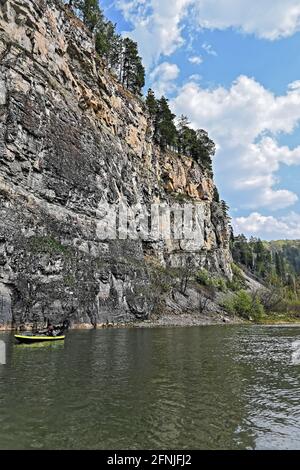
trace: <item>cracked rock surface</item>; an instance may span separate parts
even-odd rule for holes
[[[162,153],[153,141],[153,131],[142,100],[133,96],[121,87],[95,53],[92,38],[80,21],[58,0],[1,0],[0,5],[0,328],[11,325],[42,324],[48,320],[58,323],[67,318],[75,325],[94,325],[148,320],[157,307],[157,296],[164,294],[159,290],[168,269],[184,266],[187,258],[192,256],[195,265],[230,277],[229,229],[220,204],[214,201],[214,183],[211,176],[195,162],[170,151]],[[105,240],[99,237],[98,227],[103,217],[102,202],[111,204],[125,201],[129,208],[139,204],[149,207],[153,203],[175,203],[179,199],[202,204],[202,236],[196,242],[170,241]]]

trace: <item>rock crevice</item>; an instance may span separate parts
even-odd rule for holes
[[[143,101],[127,92],[107,70],[95,52],[91,35],[77,18],[58,0],[4,0],[0,6],[0,326],[42,323],[49,319],[56,323],[68,317],[74,324],[97,324],[148,319],[157,306],[154,264],[165,270],[183,266],[192,253],[194,265],[219,272],[226,276],[231,276],[228,223],[219,203],[214,200],[215,187],[211,176],[192,160],[170,151],[162,152],[153,141],[151,126]],[[181,241],[104,240],[99,238],[97,228],[103,216],[101,206],[105,203],[111,204],[125,201],[129,208],[138,204],[148,207],[153,203],[197,202],[203,206],[203,242],[191,244]]]

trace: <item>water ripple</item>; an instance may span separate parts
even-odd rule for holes
[[[63,347],[24,348],[16,346],[9,335],[0,335],[8,344],[8,364],[0,370],[0,448],[117,449],[176,449],[237,449],[300,448],[300,386],[299,379],[300,347],[299,330],[295,328],[281,328],[254,326],[227,326],[178,329],[116,330],[70,333]]]

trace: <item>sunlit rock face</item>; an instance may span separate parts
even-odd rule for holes
[[[163,152],[155,145],[152,126],[142,100],[124,90],[95,53],[91,35],[77,18],[57,0],[5,0],[0,3],[0,327],[44,322],[48,320],[58,323],[67,318],[75,325],[97,325],[109,322],[124,322],[147,319],[157,310],[157,297],[169,296],[168,290],[160,290],[165,273],[170,269],[184,267],[187,262],[231,277],[228,222],[219,203],[214,200],[215,187],[211,176],[192,160],[170,151]],[[132,217],[136,217],[136,207],[146,208],[151,213],[151,204],[180,205],[196,203],[201,207],[200,233],[194,241],[162,237],[142,237],[138,227],[126,237],[110,236],[106,239],[99,235],[99,227],[108,214],[103,208],[121,203],[126,206]]]

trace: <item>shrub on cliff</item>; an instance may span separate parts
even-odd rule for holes
[[[221,277],[214,275],[210,274],[206,269],[201,269],[203,270],[198,271],[196,275],[196,280],[200,285],[213,288],[217,290],[217,291],[226,292],[227,290],[227,285],[225,279]]]
[[[228,296],[223,302],[222,306],[230,314],[239,316],[248,320],[254,320],[256,321],[260,319],[264,313],[264,308],[259,297],[258,293],[252,292],[248,292],[245,290],[239,290],[236,294]]]

